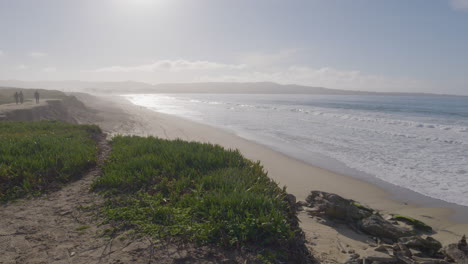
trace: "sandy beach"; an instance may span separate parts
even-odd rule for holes
[[[272,150],[264,146],[242,138],[232,133],[206,125],[170,115],[155,112],[132,104],[119,96],[109,97],[94,97],[82,94],[76,96],[89,107],[98,110],[96,121],[110,135],[118,134],[146,136],[152,136],[169,139],[179,138],[184,140],[206,142],[218,144],[231,149],[238,149],[249,159],[261,161],[269,176],[282,186],[286,185],[288,191],[296,196],[298,200],[304,200],[312,190],[317,190],[335,193],[347,198],[355,200],[377,210],[409,216],[423,221],[434,228],[437,232],[433,236],[444,244],[456,242],[468,229],[468,221],[452,221],[454,210],[446,208],[439,208],[405,201],[405,197],[398,197],[377,186],[358,179],[319,168]],[[318,252],[321,244],[323,248],[319,254],[334,255],[339,263],[339,246],[334,250],[329,246],[331,242],[339,244],[343,243],[358,250],[365,250],[365,238],[357,235],[344,232],[338,232],[339,226],[332,230],[312,219],[305,212],[301,212],[299,216],[302,222],[302,227],[308,238],[314,240],[313,244],[319,245],[312,250]]]
[[[456,206],[444,206],[443,202],[422,198],[414,193],[396,188],[386,189],[362,180],[317,167],[293,158],[262,145],[240,137],[231,132],[171,115],[155,112],[143,107],[134,105],[120,96],[98,96],[76,93],[78,100],[74,99],[67,100],[64,104],[59,101],[40,104],[8,105],[2,106],[5,120],[62,120],[67,122],[99,125],[109,138],[118,134],[125,135],[152,136],[168,139],[178,139],[218,144],[230,149],[239,149],[244,156],[255,161],[260,161],[268,175],[281,186],[286,186],[288,192],[296,196],[297,200],[304,201],[312,190],[335,193],[381,212],[384,216],[390,213],[413,217],[433,227],[435,232],[431,235],[445,245],[457,242],[468,229],[465,207],[458,211]],[[59,258],[71,257],[70,252],[81,252],[75,263],[86,263],[99,257],[96,252],[105,252],[108,243],[103,238],[96,239],[92,232],[84,236],[76,230],[84,221],[74,221],[75,214],[81,214],[77,206],[87,201],[95,200],[95,194],[86,191],[97,173],[92,171],[88,176],[55,193],[31,201],[27,200],[2,208],[0,214],[4,214],[5,221],[12,225],[4,225],[0,230],[2,234],[15,234],[16,230],[25,230],[25,226],[32,230],[31,234],[39,237],[36,242],[25,242],[29,233],[7,236],[1,242],[14,248],[5,259],[34,257],[48,259],[39,248],[32,251],[36,244],[53,245],[57,239],[49,235],[56,233],[58,225],[45,225],[36,219],[39,209],[42,221],[60,222],[60,232],[73,234],[60,239],[63,243],[67,243],[68,253],[64,255],[63,247],[51,252]],[[363,256],[372,256],[376,255],[374,238],[350,227],[348,223],[336,221],[329,221],[320,217],[311,217],[306,210],[297,212],[306,238],[306,245],[319,263],[345,263],[354,253]],[[123,247],[115,253],[106,255],[109,259],[120,259],[131,256],[124,249],[126,245],[119,245]],[[138,240],[133,248],[137,251],[151,246]],[[97,224],[88,219],[86,223],[98,230]],[[169,264],[173,260],[173,256],[165,256]],[[147,251],[138,258],[147,259]],[[69,215],[63,215],[64,209]],[[24,218],[25,213],[31,217]],[[84,196],[79,192],[86,192]]]
[[[468,263],[468,33],[468,0],[422,1],[300,1],[222,1],[126,0],[84,1],[0,1],[0,28],[3,36],[0,49],[0,264],[7,263],[230,263],[391,264]]]

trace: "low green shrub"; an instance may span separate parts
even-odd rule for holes
[[[104,175],[95,181],[94,189],[103,192],[107,198],[107,205],[104,210],[106,220],[117,224],[120,229],[125,230],[131,229],[157,238],[176,237],[182,240],[200,243],[211,243],[226,247],[260,249],[279,258],[288,259],[296,242],[297,229],[297,219],[294,211],[285,199],[286,192],[269,178],[260,164],[247,160],[236,150],[225,150],[221,146],[177,140],[171,141],[154,138],[119,136],[112,140],[113,151],[104,167]]]
[[[96,163],[97,157],[97,146],[93,137],[101,132],[98,126],[90,125],[76,125],[53,121],[27,122],[11,122],[0,122],[0,201],[5,201],[28,195],[34,196],[82,175],[85,170]]]

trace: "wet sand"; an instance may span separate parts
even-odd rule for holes
[[[205,142],[216,144],[232,149],[239,149],[244,156],[250,159],[261,161],[269,176],[281,186],[286,185],[288,191],[296,196],[298,200],[304,200],[312,189],[335,193],[347,198],[355,200],[377,210],[409,216],[421,220],[434,228],[436,232],[433,236],[444,244],[452,243],[458,241],[461,235],[468,232],[468,219],[465,213],[459,211],[455,222],[454,217],[456,206],[450,208],[443,203],[430,200],[400,188],[382,188],[381,184],[372,184],[366,181],[311,165],[273,150],[267,147],[245,139],[227,131],[174,116],[155,112],[139,106],[134,105],[121,97],[94,97],[87,95],[78,95],[79,99],[84,102],[87,106],[97,110],[97,123],[107,132],[111,135],[119,134],[128,135],[151,136],[169,139],[179,138],[183,140]],[[326,252],[329,247],[329,241],[345,240],[354,247],[363,247],[362,242],[357,235],[353,236],[344,232],[333,234],[304,213],[299,214],[301,225],[308,238],[314,239],[314,244],[323,247]]]

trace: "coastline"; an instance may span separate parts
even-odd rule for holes
[[[417,192],[385,181],[375,176],[350,167],[344,163],[335,159],[316,153],[292,152],[294,149],[290,151],[285,151],[279,147],[272,146],[267,143],[263,143],[258,138],[241,135],[229,130],[217,127],[213,127],[213,128],[222,130],[233,135],[252,142],[255,144],[263,146],[273,151],[281,153],[287,157],[294,159],[307,164],[313,167],[322,169],[346,177],[350,177],[383,189],[387,194],[388,198],[394,201],[405,204],[412,204],[425,207],[434,207],[451,209],[451,213],[448,217],[451,221],[462,223],[468,219],[468,206],[465,206],[449,202],[428,196]],[[187,120],[193,122],[198,122],[195,120]],[[210,124],[203,123],[206,125],[210,126]]]
[[[406,215],[424,221],[438,232],[433,236],[445,244],[457,241],[464,231],[468,230],[468,219],[463,223],[463,215],[457,222],[451,219],[455,213],[454,209],[446,208],[438,208],[424,203],[406,202],[397,196],[408,196],[399,190],[389,191],[375,184],[356,178],[317,167],[283,154],[263,145],[240,137],[228,131],[213,127],[176,116],[155,112],[144,107],[137,106],[123,98],[115,97],[97,98],[86,95],[77,95],[86,105],[99,111],[97,123],[109,134],[128,134],[144,136],[153,136],[170,139],[180,138],[184,140],[204,142],[218,144],[226,148],[239,149],[244,156],[250,159],[260,161],[270,177],[282,186],[286,185],[288,191],[296,196],[298,200],[304,200],[311,190],[317,190],[335,193],[347,198],[355,200],[368,206],[382,211]],[[307,236],[314,236],[317,229],[317,224],[303,213],[299,216],[302,221],[301,225]]]

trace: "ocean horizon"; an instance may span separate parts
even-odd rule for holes
[[[200,94],[131,94],[123,96],[134,104],[146,107],[154,111],[178,116],[230,131],[242,137],[259,143],[290,156],[304,161],[310,164],[344,174],[352,170],[351,176],[371,181],[376,180],[415,192],[428,197],[463,206],[468,206],[468,98],[452,96],[357,96],[323,95]]]

